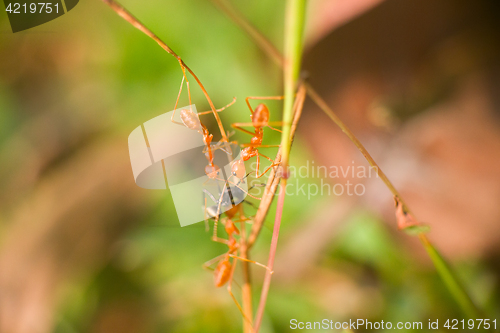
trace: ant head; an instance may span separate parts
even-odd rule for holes
[[[245,176],[245,168],[244,164],[243,159],[238,159],[238,160],[234,162],[231,168],[231,171],[234,176],[240,179],[243,179]]]
[[[211,179],[215,179],[219,175],[220,169],[217,165],[213,164],[214,165],[207,165],[205,168],[205,172],[207,176]]]

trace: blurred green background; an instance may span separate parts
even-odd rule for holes
[[[180,229],[169,191],[144,190],[135,185],[129,162],[127,136],[138,125],[173,108],[183,74],[174,58],[99,1],[87,0],[55,21],[12,35],[5,13],[0,18],[0,332],[241,332],[242,317],[225,288],[214,288],[212,274],[202,269],[202,264],[225,251],[225,246],[213,242],[201,223]],[[334,18],[319,14],[327,2],[317,2],[311,7],[308,19],[328,33],[309,28],[305,67],[312,81],[341,114],[349,109],[339,96],[349,96],[360,113],[344,114],[347,123],[381,156],[406,156],[389,148],[401,141],[418,142],[414,137],[400,137],[419,115],[438,113],[434,109],[457,94],[470,101],[460,87],[472,81],[473,91],[498,87],[495,80],[489,82],[487,73],[496,73],[497,28],[486,24],[478,29],[472,22],[489,22],[489,1],[479,1],[471,21],[467,6],[442,0],[442,13],[433,17],[431,1],[388,1],[332,33]],[[409,237],[397,233],[389,191],[367,182],[367,198],[356,199],[323,195],[290,195],[286,200],[274,280],[269,296],[262,332],[289,332],[292,318],[300,321],[366,319],[373,321],[420,321],[464,318],[422,250]],[[245,96],[269,96],[281,94],[281,72],[248,37],[209,1],[200,0],[144,2],[125,0],[121,3],[177,52],[201,79],[217,108],[237,97],[237,103],[220,114],[227,130],[232,122],[249,122],[249,111],[244,102]],[[466,228],[446,224],[435,236],[477,304],[485,311],[485,318],[500,318],[498,242],[498,183],[498,109],[491,94],[487,96],[493,116],[484,122],[494,127],[476,150],[480,164],[494,168],[485,181],[495,188],[472,187],[482,204],[471,203]],[[328,140],[330,133],[341,133],[309,102],[292,151],[292,165],[298,167],[315,160],[322,165],[365,164],[345,141]],[[245,16],[281,49],[285,2],[256,1],[235,3]],[[418,192],[418,187],[406,186],[399,171],[406,169],[417,183],[425,184],[429,169],[389,163],[388,176],[409,193]],[[255,260],[266,263],[274,214],[272,209],[251,257]],[[412,11],[423,13],[419,18],[429,34],[390,21],[397,15],[405,22]],[[199,111],[210,109],[200,90],[191,79],[193,99]],[[256,307],[265,270],[252,267]],[[427,223],[439,220],[439,213],[426,215],[426,207],[410,196]],[[272,120],[280,120],[281,102],[268,102]],[[399,37],[387,32],[400,30],[417,34],[404,39],[410,47],[403,46]],[[463,164],[449,159],[436,176]],[[298,178],[298,184],[321,184],[320,177]],[[277,144],[280,136],[266,130],[266,143]],[[487,226],[481,225],[480,213],[487,211],[493,222]],[[218,129],[209,115],[202,120],[214,134]],[[450,187],[432,180],[452,198],[458,194]],[[486,124],[468,122],[479,129],[475,133],[485,133]],[[231,138],[247,143],[248,135],[237,133]],[[469,237],[478,241],[463,246],[464,251],[453,255]],[[452,238],[457,232],[456,244],[440,243],[440,239]],[[446,61],[440,62],[440,47],[448,51]],[[467,174],[452,183],[467,185]],[[468,42],[484,36],[481,46]],[[386,43],[374,44],[370,33]],[[422,162],[435,170],[431,159]],[[256,211],[248,206],[245,211],[250,216]],[[276,149],[262,151],[273,157]],[[401,64],[392,62],[391,57],[401,59]],[[434,206],[447,207],[428,199]],[[329,159],[341,155],[345,160]]]

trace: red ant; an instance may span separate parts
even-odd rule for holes
[[[234,273],[236,266],[236,260],[240,260],[256,264],[269,270],[268,267],[258,262],[237,256],[236,254],[241,244],[236,240],[235,235],[240,235],[240,230],[235,225],[235,223],[248,221],[250,219],[244,216],[242,204],[241,202],[225,212],[226,217],[221,220],[225,227],[225,230],[228,235],[228,239],[217,239],[216,241],[226,244],[229,247],[227,252],[205,263],[203,267],[207,268],[216,262],[218,262],[216,267],[214,270],[214,283],[216,287],[221,287],[228,283],[227,289],[230,295],[245,319],[250,322],[252,321],[245,315],[241,306],[232,292],[232,284]],[[240,243],[245,241],[245,237],[243,233],[240,239]],[[235,218],[238,213],[240,214],[239,219],[235,221]],[[243,226],[242,233],[245,231]],[[233,258],[232,263],[230,258]]]
[[[213,149],[211,144],[213,139],[213,134],[210,134],[206,126],[202,124],[198,116],[213,113],[212,111],[208,111],[199,113],[195,113],[192,109],[191,94],[189,87],[189,82],[184,73],[175,106],[171,118],[171,122],[181,125],[198,132],[202,135],[206,148],[204,151],[208,160],[208,164],[205,168],[205,173],[210,179],[214,179],[218,176],[220,168],[213,163],[214,156],[213,155]],[[186,81],[188,92],[190,106],[189,109],[185,108],[180,111],[180,117],[182,124],[174,120],[175,114],[184,83]],[[235,103],[236,99],[235,97],[231,102],[222,108],[216,110],[216,112],[220,112]],[[224,149],[219,147],[218,147],[215,149]]]
[[[237,129],[253,136],[249,144],[244,144],[244,148],[241,152],[241,159],[233,163],[231,171],[233,175],[240,179],[244,177],[244,162],[255,156],[257,157],[256,174],[255,178],[259,178],[262,176],[271,168],[275,165],[273,160],[265,155],[261,154],[258,150],[258,148],[271,147],[278,147],[280,146],[262,145],[264,132],[262,128],[267,127],[273,130],[280,132],[280,130],[271,126],[271,124],[282,125],[282,122],[269,122],[270,114],[269,110],[265,104],[261,103],[253,110],[248,99],[275,100],[279,100],[283,99],[283,96],[273,96],[271,97],[247,97],[246,102],[251,112],[251,123],[236,123],[232,124],[233,128]],[[261,156],[269,160],[272,164],[259,175],[260,163],[260,156]],[[254,133],[241,127],[244,126],[251,126],[255,128]]]
[[[238,245],[234,235],[240,235],[239,229],[235,225],[232,219],[233,219],[240,210],[241,204],[232,207],[231,209],[225,212],[226,216],[224,222],[225,230],[228,236],[227,244],[228,248],[228,252],[224,256],[222,260],[220,260],[214,271],[214,281],[216,287],[220,287],[227,283],[232,275],[231,270],[230,255],[236,252],[238,248]],[[240,215],[240,219],[243,221],[246,221],[246,219],[241,219],[244,216]]]

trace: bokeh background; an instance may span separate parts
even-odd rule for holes
[[[241,315],[225,289],[214,287],[212,274],[201,267],[204,262],[226,251],[223,245],[212,242],[202,223],[180,229],[169,191],[144,190],[135,185],[128,156],[127,135],[142,122],[173,109],[182,74],[176,60],[98,0],[86,0],[58,20],[12,35],[5,12],[0,20],[0,333],[40,332],[236,332],[242,329]],[[432,227],[429,237],[445,255],[486,317],[500,319],[500,226],[500,22],[500,7],[496,0],[460,1],[450,0],[310,0],[303,73],[367,147],[408,202],[417,217]],[[420,321],[464,318],[417,241],[397,231],[392,197],[379,178],[356,179],[346,178],[298,178],[298,185],[361,183],[366,189],[364,196],[296,195],[287,196],[276,266],[262,332],[288,332],[290,319],[302,321],[364,319],[375,321]],[[124,5],[177,52],[201,79],[218,108],[237,97],[237,103],[220,114],[225,126],[250,120],[244,97],[280,95],[281,72],[243,32],[209,1],[123,1]],[[292,165],[367,166],[359,152],[312,102],[307,101],[292,152]],[[232,1],[239,10],[281,49],[283,34],[284,1]],[[266,263],[273,219],[272,210],[251,257]],[[252,267],[256,305],[264,272],[260,267]],[[193,97],[199,111],[210,109],[198,88],[193,85]],[[280,120],[281,103],[269,102],[273,120]],[[265,136],[267,144],[277,144],[280,138],[270,130]],[[203,120],[214,134],[218,130],[210,116]],[[246,143],[248,135],[237,133],[232,138]],[[256,211],[249,206],[245,209],[249,217]]]

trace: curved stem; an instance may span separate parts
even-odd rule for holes
[[[195,74],[179,56],[164,42],[143,24],[134,16],[127,10],[117,2],[113,0],[101,0],[108,5],[119,15],[139,30],[155,41],[162,48],[177,59],[181,67],[181,69],[185,68],[193,77],[196,81],[200,87],[208,102],[216,120],[220,131],[222,136],[222,140],[228,142],[228,139],[219,116],[214,105],[207,92],[205,88],[199,79]]]

